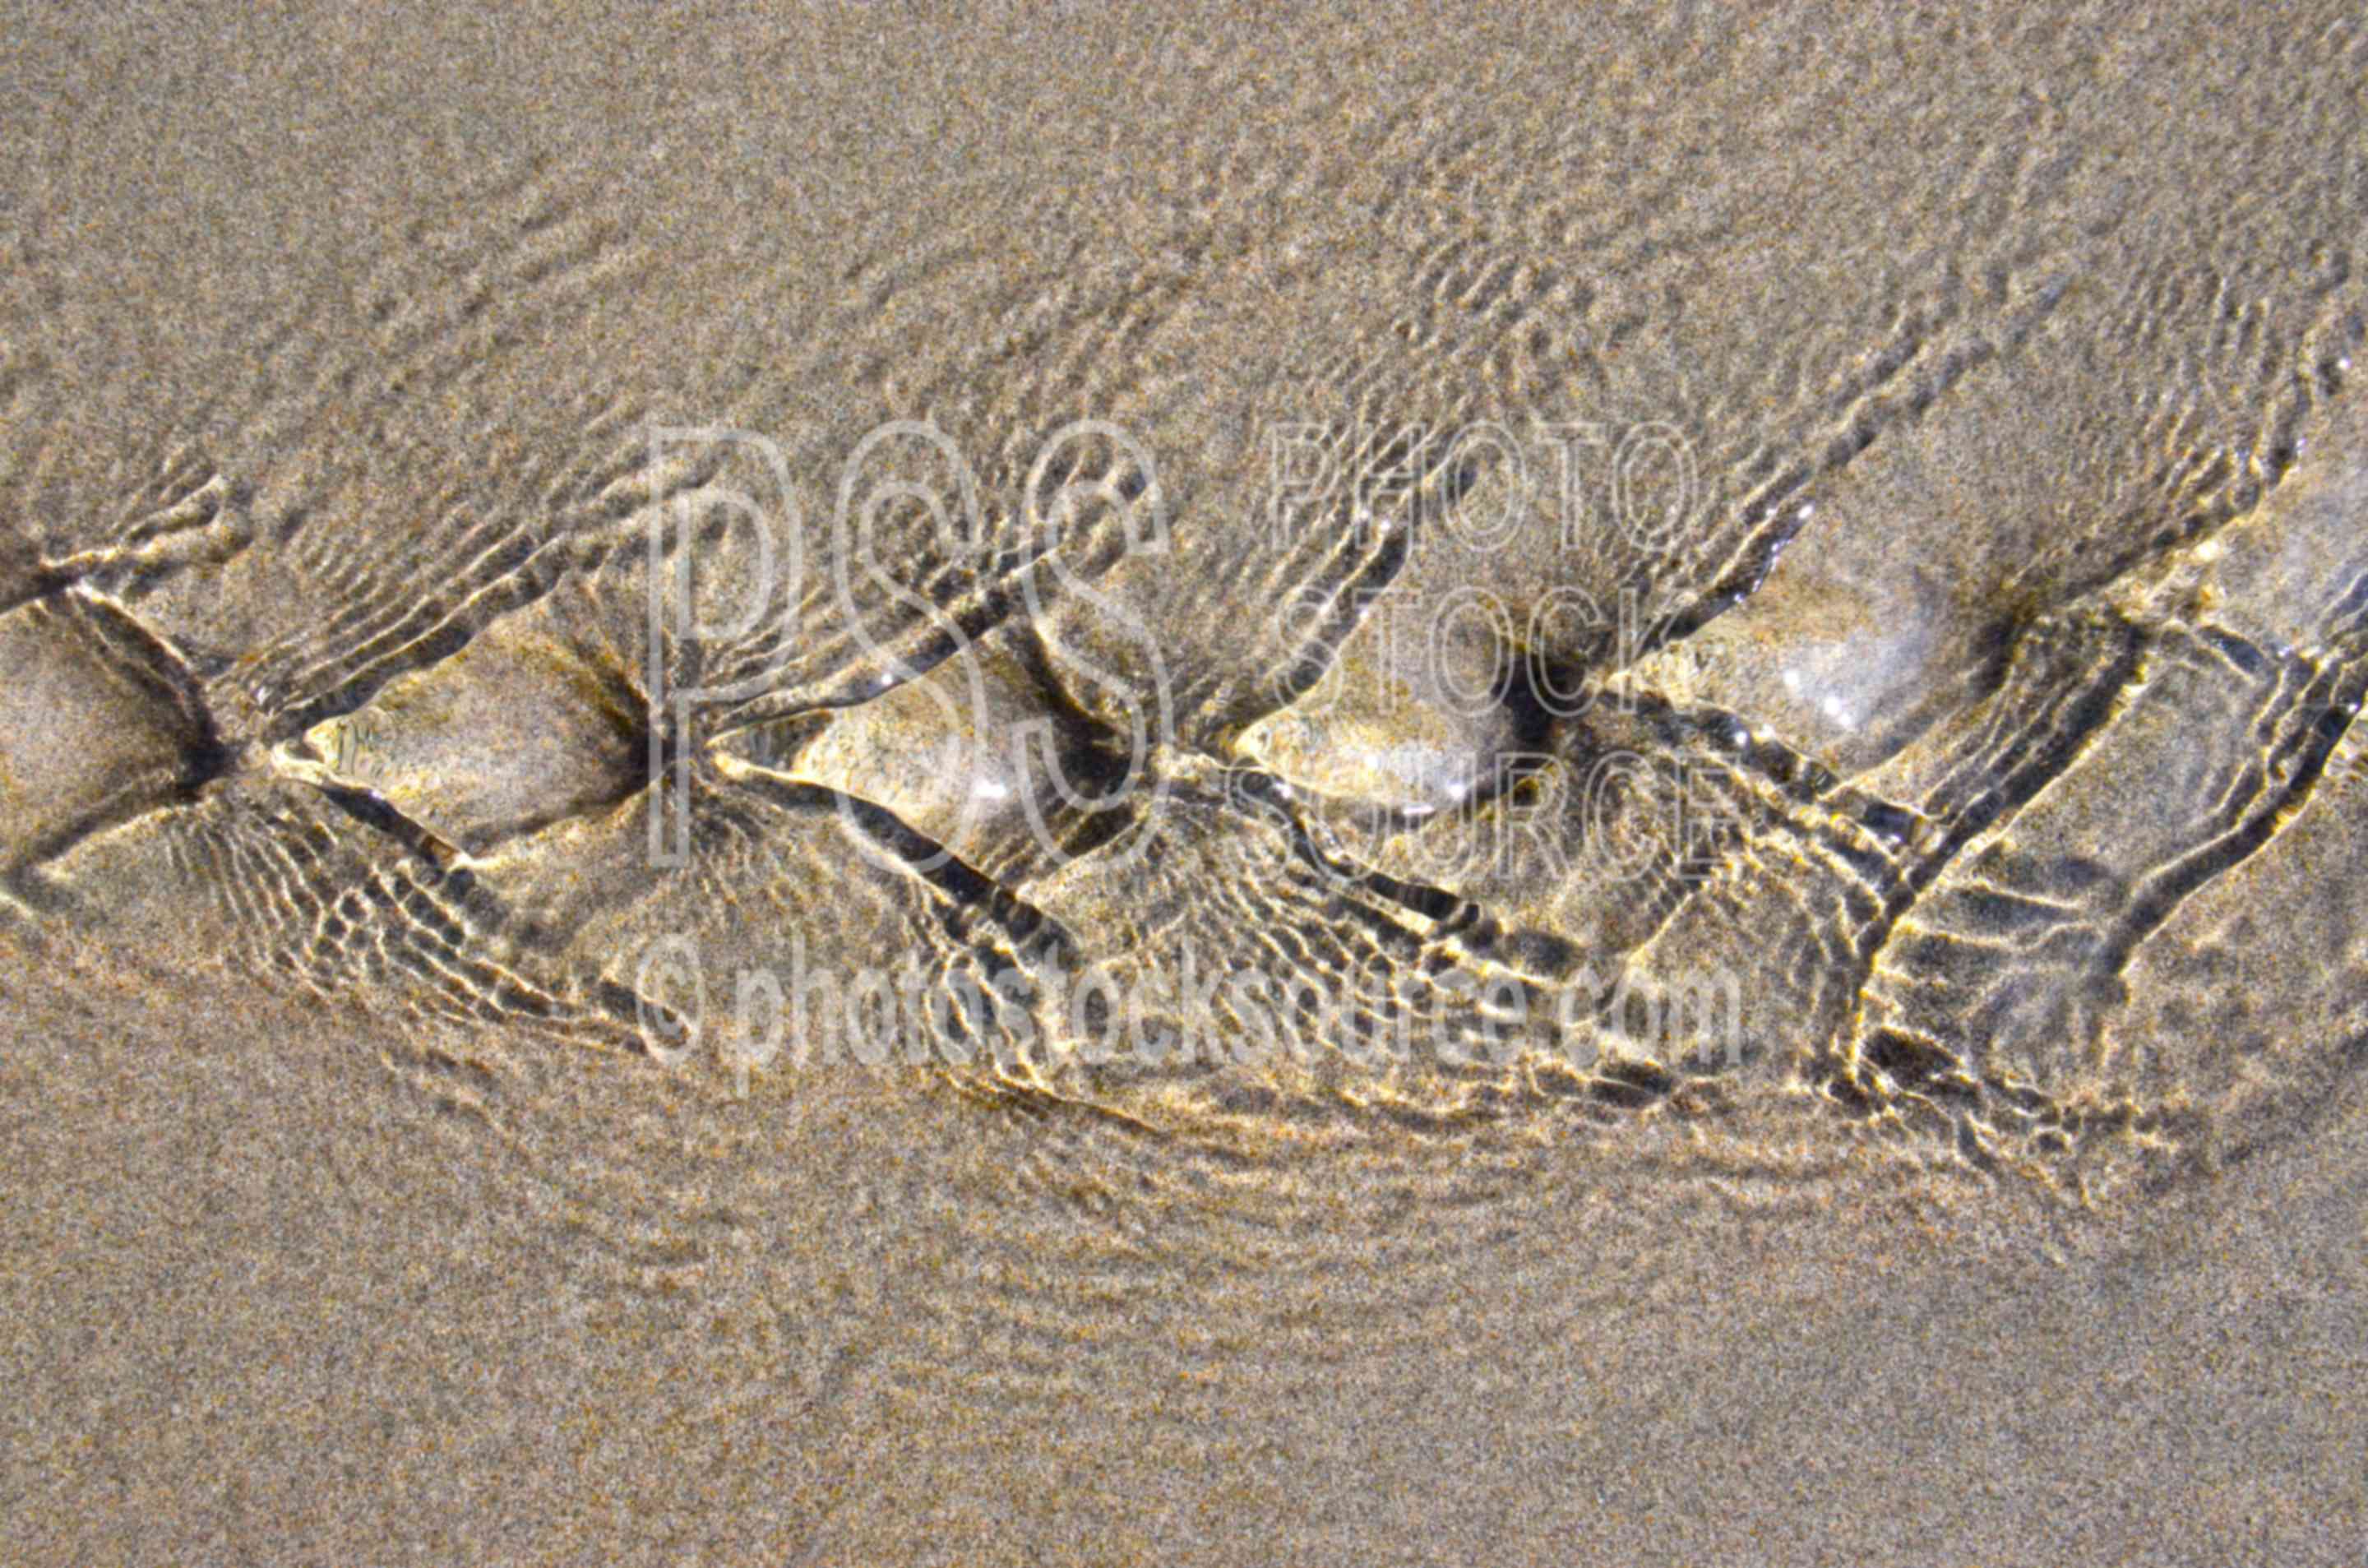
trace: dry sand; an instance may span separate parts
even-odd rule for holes
[[[1042,7],[392,8],[302,15],[11,6],[0,197],[0,1563],[2355,1563],[2368,1559],[2368,28],[2353,6],[1555,7],[1498,12]],[[870,1065],[803,1019],[774,1056],[734,1045],[777,984],[888,974],[908,998]]]

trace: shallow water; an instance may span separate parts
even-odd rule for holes
[[[2057,13],[1967,6],[1896,21],[1623,8],[1446,23],[1401,16],[598,19],[562,30],[491,17],[344,22],[297,40],[230,17],[185,29],[25,20],[12,124],[31,152],[0,186],[0,844],[13,1206],[6,1554],[22,1560],[1117,1561],[2356,1561],[2359,1384],[2368,598],[2366,29],[2340,6]]]

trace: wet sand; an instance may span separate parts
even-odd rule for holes
[[[10,19],[10,166],[0,177],[0,1011],[7,1040],[0,1560],[14,1562],[2353,1562],[2362,1556],[2368,1043],[2368,521],[2367,28],[2341,7],[1957,7],[1912,17],[1621,7],[1558,14],[782,11]]]

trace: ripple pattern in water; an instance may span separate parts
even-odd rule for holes
[[[386,1080],[518,1159],[522,1203],[624,1292],[772,1265],[751,1166],[856,1079],[1029,1143],[978,1187],[1023,1218],[988,1225],[939,1194],[930,1222],[1017,1281],[1072,1245],[1127,1300],[1195,1249],[1315,1296],[1355,1245],[1305,1234],[1339,1205],[1430,1281],[1453,1262],[1407,1215],[1503,1215],[1516,1176],[1589,1193],[1609,1224],[1702,1205],[1771,1213],[1856,1186],[2033,1229],[2145,1207],[2312,1132],[2367,1041],[2368,421],[2355,363],[2368,332],[2362,30],[2331,6],[2230,50],[2185,48],[2181,26],[1965,9],[1947,51],[1915,53],[1905,19],[1816,45],[1749,17],[1550,27],[1498,48],[1343,21],[1333,48],[1372,67],[1277,84],[1249,43],[1127,38],[1100,69],[1141,96],[1030,121],[1027,187],[916,161],[802,229],[760,198],[765,161],[686,122],[690,155],[643,146],[434,155],[399,200],[327,197],[247,278],[204,236],[178,264],[28,178],[0,232],[0,921],[33,951],[384,1026]],[[1061,1348],[1127,1333],[1113,1309],[1015,1283],[944,1304],[1019,1402],[1075,1392]],[[850,1306],[780,1358],[825,1404],[879,1349]],[[633,1178],[660,1122],[741,1199]],[[740,1028],[821,997],[856,1028],[789,1031],[751,1062]]]

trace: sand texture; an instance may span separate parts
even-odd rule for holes
[[[0,1563],[2330,1563],[2368,1556],[2368,19],[2353,5],[1985,6],[869,8],[9,8],[0,85]]]

